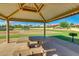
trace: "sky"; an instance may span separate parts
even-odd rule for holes
[[[78,14],[68,17],[61,19],[48,23],[51,24],[59,24],[60,22],[64,22],[65,21],[70,23],[79,24],[79,14]]]
[[[59,23],[64,21],[76,24],[79,24],[79,14],[78,14],[65,18],[54,21],[47,23],[48,24],[59,24]],[[30,22],[10,22],[10,24],[15,25],[21,24],[22,25],[31,25],[29,24],[34,25],[36,26],[37,25],[42,25],[43,23]],[[4,20],[0,20],[0,25],[2,25],[6,23]]]

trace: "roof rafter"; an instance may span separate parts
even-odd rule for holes
[[[46,21],[46,20],[42,14],[39,10],[39,9],[36,3],[33,4],[36,6],[37,11],[44,21],[45,23]]]
[[[24,22],[26,22],[26,19],[28,23],[29,22],[45,22],[43,20],[39,20],[27,19],[15,18],[11,18],[10,20],[13,21],[17,20],[15,21],[20,21],[20,20]]]
[[[1,16],[6,19],[7,19],[7,16],[3,15],[1,12],[0,15]]]
[[[27,6],[28,5],[24,6],[25,3],[21,5],[20,3],[20,5],[22,10],[25,11],[37,12],[36,8]]]
[[[79,7],[76,7],[76,8],[65,12],[57,16],[47,20],[47,22],[50,22],[54,20],[60,19],[71,16],[72,15],[79,13]]]
[[[7,17],[8,19],[13,15],[15,14],[22,9],[22,6],[26,3],[18,3],[19,7],[19,9],[18,9],[12,13],[8,16]]]
[[[22,6],[25,4],[23,3],[18,3],[20,9],[22,9]]]
[[[18,9],[12,13],[8,16],[7,17],[8,19],[13,15],[17,13],[20,9]]]
[[[17,13],[18,11],[22,9],[22,5],[24,5],[24,3],[20,4],[22,3],[18,3],[19,7],[20,8],[16,10],[8,16],[7,17],[8,19],[13,15]]]
[[[40,6],[40,7],[38,11],[39,13],[42,8],[43,8],[44,4],[43,4],[41,5]]]
[[[32,7],[25,6],[21,9],[24,11],[26,11],[37,12],[37,10],[36,9]]]

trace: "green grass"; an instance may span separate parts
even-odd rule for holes
[[[10,35],[10,38],[18,38],[23,37],[34,36],[43,36],[43,33],[42,35],[38,34],[34,34],[26,35],[28,34],[23,35],[19,34],[13,34],[15,35]],[[6,35],[0,35],[0,39],[5,39],[6,37]]]
[[[63,40],[67,41],[72,42],[71,36],[69,36],[69,33],[73,32],[78,34],[77,35],[75,38],[75,42],[73,43],[79,44],[79,32],[74,31],[70,31],[64,30],[65,31],[59,30],[53,30],[54,32],[58,32],[58,33],[50,35],[51,36],[58,38],[62,40]]]
[[[79,32],[74,31],[70,31],[64,30],[65,31],[59,30],[52,30],[55,32],[59,32],[55,34],[51,34],[54,36],[57,35],[61,35],[70,37],[69,34],[70,33],[74,33],[72,32],[77,33],[76,39],[77,38],[78,40],[79,36]]]
[[[62,31],[63,30],[48,30],[50,31],[57,32],[53,34],[46,34],[46,36],[51,36],[52,38],[52,36],[60,39],[63,40],[71,42],[71,36],[69,36],[69,33],[74,32],[78,34],[78,36],[75,37],[75,43],[79,44],[79,36],[79,32],[66,30]],[[18,38],[22,37],[35,36],[43,36],[43,34],[28,34],[30,35],[26,34],[22,35],[24,34],[13,34],[15,35],[10,35],[10,38]],[[6,35],[0,35],[0,39],[5,39],[6,37]]]
[[[13,35],[10,35],[10,38],[16,38],[24,36],[25,35],[18,35],[20,34],[16,35],[17,34]],[[6,35],[0,35],[0,39],[5,39],[6,37]]]
[[[46,36],[59,36],[57,35],[68,36],[69,38],[69,33],[74,31],[68,31],[56,30],[52,30],[53,32],[57,32],[59,33],[50,34],[46,34]],[[28,34],[30,35],[26,34],[24,35],[22,34],[13,34],[15,35],[10,35],[10,38],[17,38],[27,36],[43,36],[43,34]],[[0,39],[6,38],[6,35],[0,35]],[[79,38],[79,35],[78,36],[75,38]],[[78,35],[79,33],[79,32],[76,32]]]

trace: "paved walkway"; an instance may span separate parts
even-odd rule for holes
[[[49,52],[48,51],[47,56],[79,56],[79,45],[72,43],[59,39],[52,37],[54,38],[49,38],[43,39],[45,38],[42,39],[44,42],[43,46],[45,50],[54,49],[56,48],[57,51],[55,52]],[[24,48],[26,51],[26,45],[28,44],[24,43],[19,43],[21,44],[17,43],[18,44],[14,43],[8,43],[10,44],[2,43],[4,44],[0,44],[0,56],[3,55],[1,56],[5,55],[4,56],[10,55],[8,56],[13,55],[13,53],[15,50],[21,46],[23,50]],[[38,40],[41,39],[40,37]],[[11,50],[12,52],[10,52]],[[37,39],[37,38],[36,37],[36,39]],[[8,52],[9,52],[9,53],[8,54]]]
[[[45,42],[43,46],[46,50],[49,49],[51,49],[56,48],[57,50],[55,55],[62,56],[79,56],[79,45],[75,44],[62,40],[56,38],[52,38],[48,40],[45,40]],[[49,55],[47,56],[52,55],[53,55],[53,52],[51,52],[47,54]]]

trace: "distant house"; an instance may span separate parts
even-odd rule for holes
[[[48,25],[51,27],[59,26],[59,24],[50,24],[52,25]]]
[[[6,27],[0,27],[0,30],[6,30]]]
[[[75,24],[72,26],[79,27],[79,24]]]
[[[6,30],[6,27],[4,27],[0,26],[0,30]],[[11,30],[13,30],[13,28],[8,29]]]

